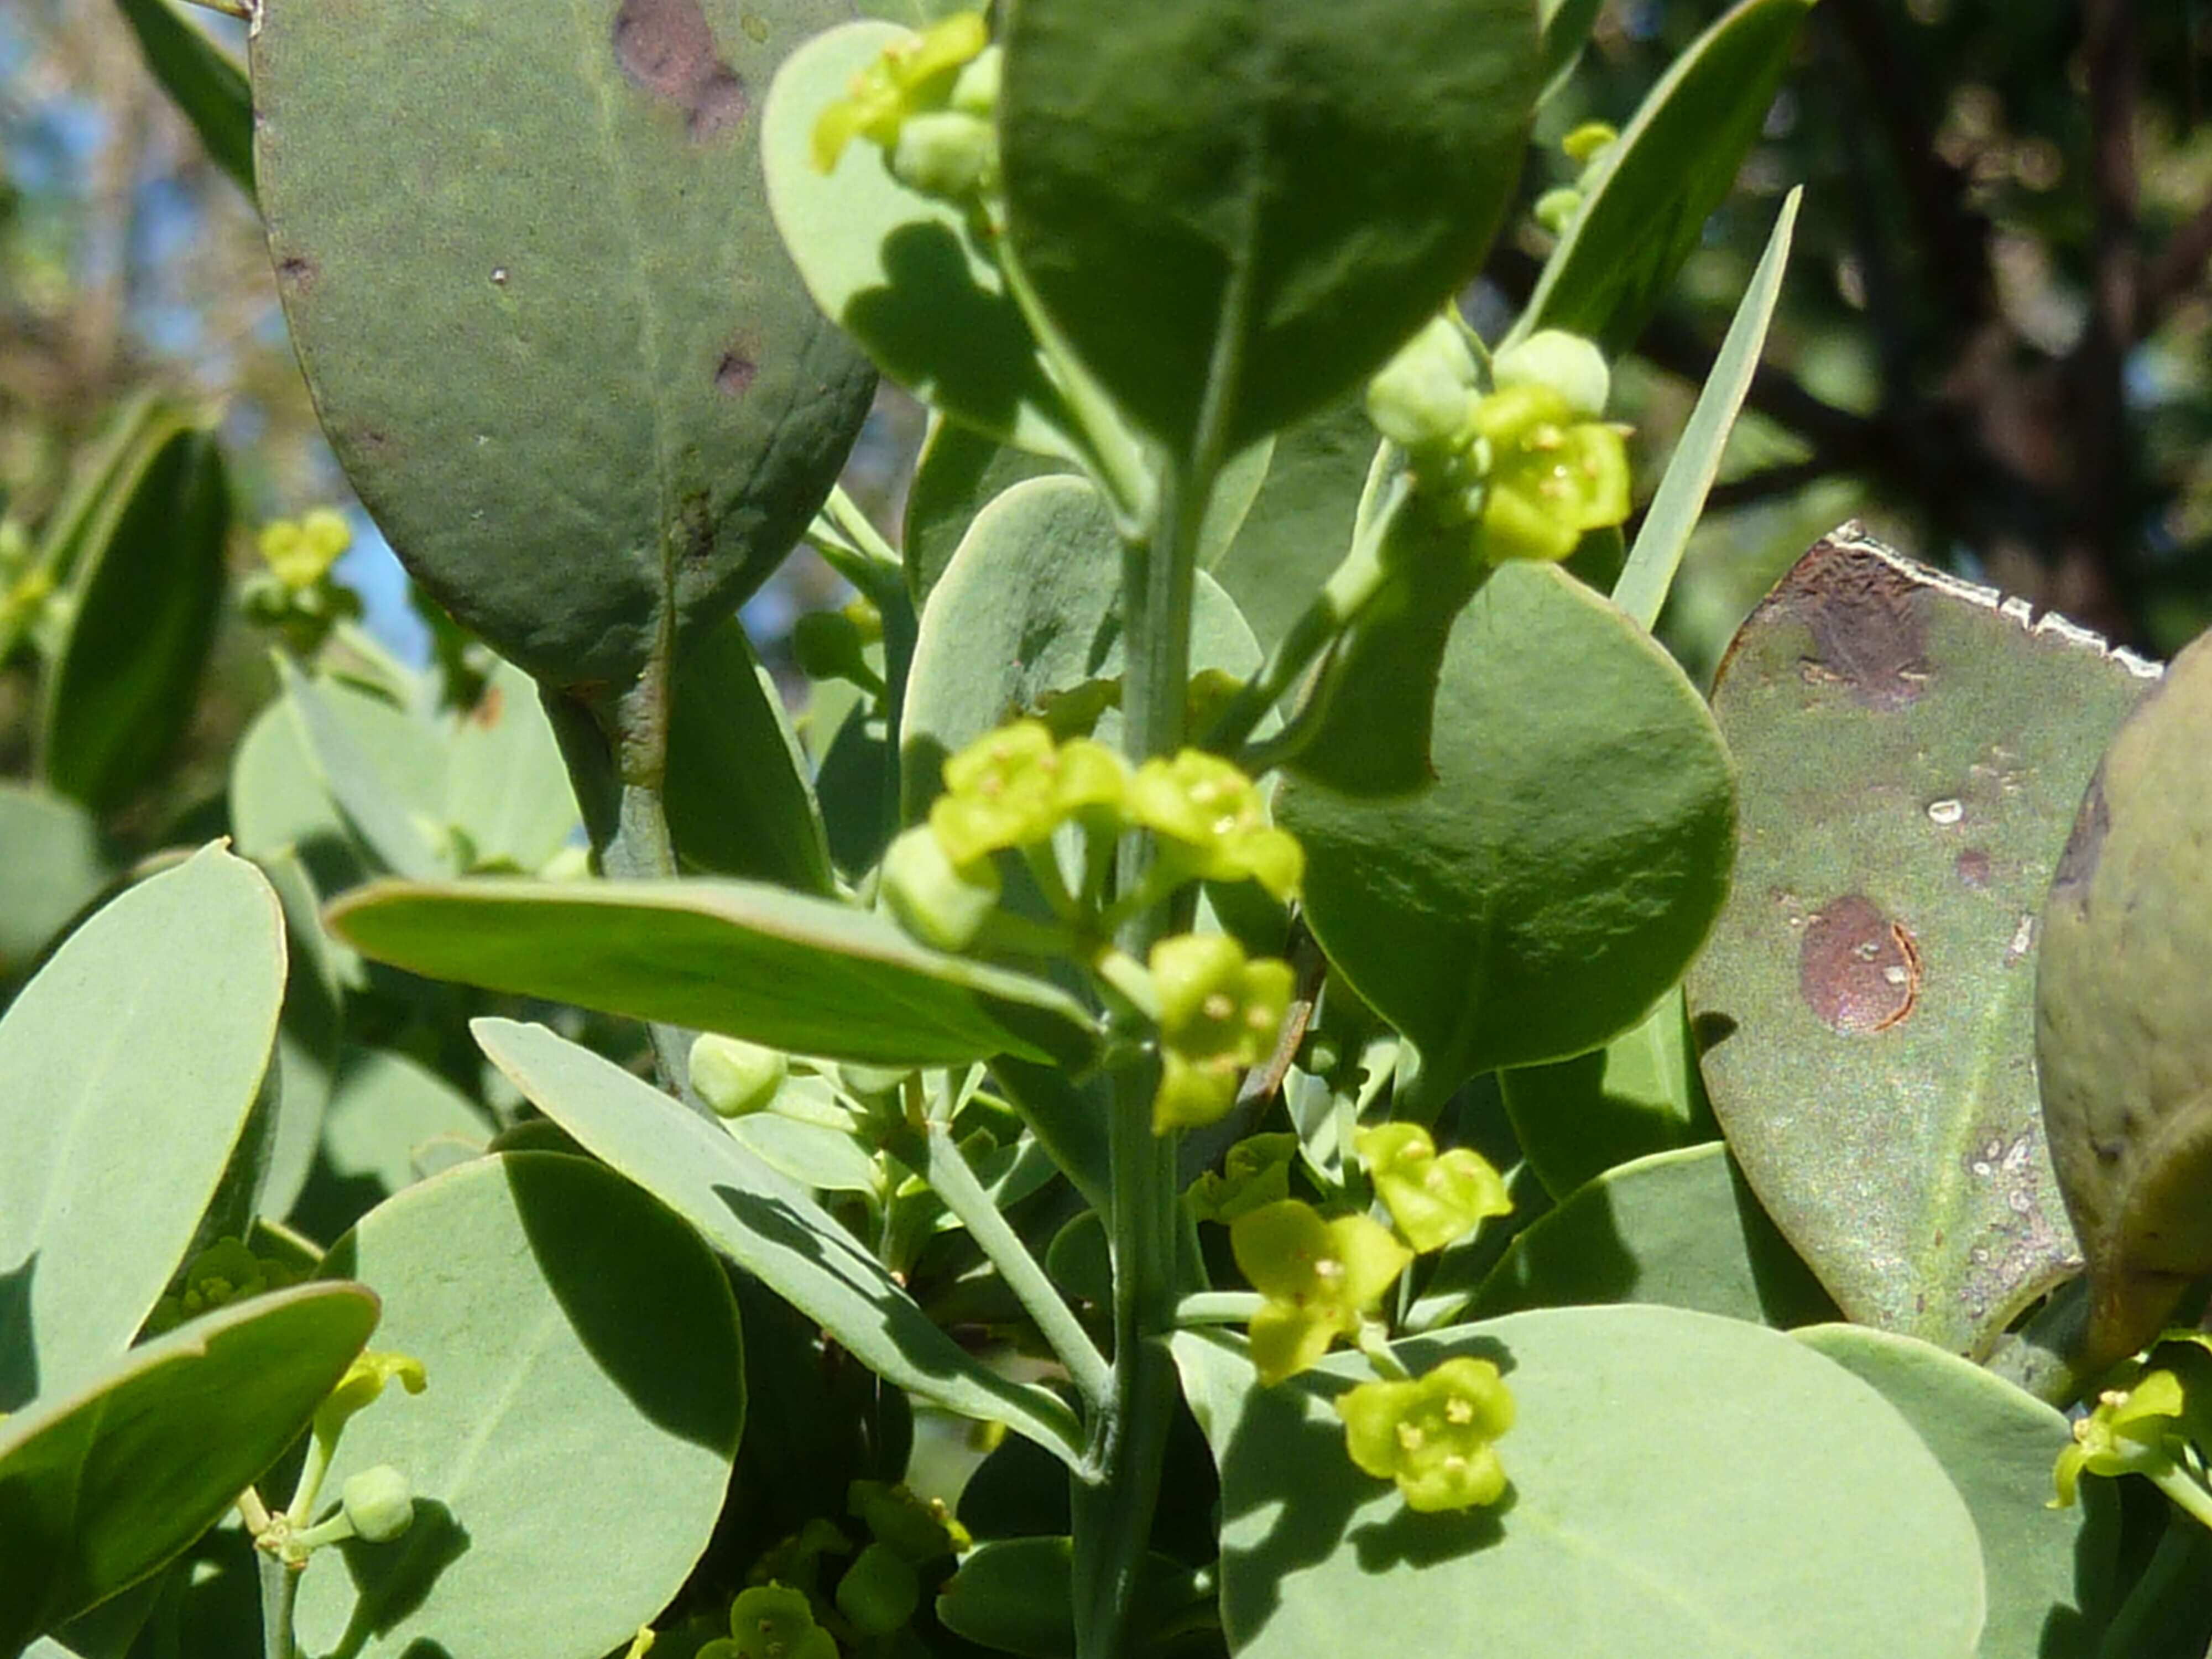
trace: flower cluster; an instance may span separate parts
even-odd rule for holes
[[[1268,1054],[1283,1024],[1295,981],[1289,963],[1276,959],[1249,960],[1243,946],[1225,934],[1192,933],[1170,937],[1152,946],[1148,963],[1157,999],[1163,1075],[1152,1110],[1154,1133],[1212,1123],[1233,1106],[1243,1073]]]
[[[832,172],[851,141],[862,138],[879,148],[894,178],[922,194],[971,206],[997,190],[999,164],[994,118],[999,83],[999,52],[989,42],[988,26],[980,12],[961,12],[944,18],[924,33],[898,43],[854,76],[845,94],[820,114],[812,132],[812,161],[820,172]]]
[[[351,546],[352,534],[345,517],[336,510],[325,507],[311,510],[298,520],[276,520],[263,527],[257,542],[267,568],[250,576],[242,586],[240,603],[247,617],[261,625],[283,629],[295,648],[304,653],[313,649],[337,623],[361,615],[360,596],[335,580],[335,564]]]
[[[1622,523],[1629,513],[1629,470],[1621,431],[1600,419],[1609,392],[1609,372],[1591,343],[1559,331],[1541,331],[1499,353],[1491,367],[1491,389],[1486,392],[1468,332],[1455,316],[1434,319],[1370,382],[1366,407],[1377,428],[1405,450],[1424,496],[1480,526],[1480,556],[1492,563],[1509,559],[1561,560],[1572,553],[1584,532]]]
[[[1337,1396],[1334,1405],[1346,1425],[1347,1449],[1353,1463],[1370,1474],[1395,1481],[1411,1509],[1435,1512],[1490,1504],[1504,1494],[1508,1479],[1492,1443],[1513,1425],[1516,1405],[1493,1363],[1459,1356],[1446,1359],[1417,1379],[1364,1382]]]
[[[283,1261],[258,1257],[244,1243],[234,1238],[222,1238],[194,1256],[179,1274],[176,1289],[161,1297],[147,1320],[147,1334],[160,1334],[206,1312],[297,1283],[301,1273]]]

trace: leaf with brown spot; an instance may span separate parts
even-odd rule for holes
[[[1978,1354],[2020,1308],[2071,1270],[2075,1249],[2044,1146],[2033,1058],[2033,920],[2099,750],[2156,671],[2054,617],[2033,622],[2026,605],[1923,568],[1847,527],[1818,543],[1743,626],[1714,686],[1713,708],[1741,772],[1741,843],[1734,893],[1687,987],[1714,1110],[1760,1200],[1850,1317]]]
[[[781,561],[830,487],[869,404],[872,374],[808,298],[769,219],[747,89],[765,88],[783,56],[848,9],[834,0],[574,0],[547,7],[434,0],[398,7],[332,3],[270,6],[253,34],[252,62],[260,195],[292,336],[334,448],[363,501],[409,569],[455,617],[546,683],[628,684],[675,625],[686,632],[719,622]]]

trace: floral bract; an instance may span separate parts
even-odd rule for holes
[[[1242,946],[1224,934],[1185,934],[1164,939],[1152,948],[1148,963],[1158,1002],[1163,1076],[1153,1109],[1154,1133],[1216,1121],[1233,1105],[1243,1073],[1267,1054],[1282,1026],[1295,980],[1288,963],[1276,960],[1248,961]]]
[[[2181,1380],[2170,1370],[2148,1370],[2130,1389],[2106,1390],[2091,1414],[2073,1423],[2074,1443],[2061,1450],[2053,1471],[2055,1494],[2049,1507],[2069,1507],[2076,1500],[2079,1480],[2083,1473],[2108,1477],[2131,1473],[2159,1474],[2174,1468],[2180,1443],[2175,1429],[2188,1404]]]
[[[817,118],[812,134],[812,160],[817,170],[832,171],[848,143],[855,137],[866,138],[890,153],[898,143],[902,125],[912,116],[947,108],[963,70],[988,46],[988,30],[981,12],[962,12],[943,19],[926,32],[890,48],[852,79],[845,97],[830,105]]]
[[[1249,1212],[1231,1224],[1231,1248],[1239,1267],[1266,1300],[1249,1324],[1249,1352],[1261,1383],[1275,1383],[1314,1364],[1339,1335],[1352,1335],[1413,1256],[1382,1225],[1363,1214],[1326,1221],[1310,1206],[1289,1199]]]
[[[1338,1396],[1334,1403],[1346,1426],[1347,1450],[1353,1462],[1370,1474],[1395,1481],[1409,1507],[1425,1512],[1453,1510],[1494,1503],[1504,1492],[1508,1479],[1492,1443],[1514,1423],[1515,1404],[1494,1364],[1462,1356],[1445,1360],[1418,1380],[1364,1382]]]
[[[1171,759],[1147,761],[1128,784],[1126,809],[1132,822],[1152,830],[1173,845],[1162,852],[1195,877],[1219,881],[1255,880],[1278,900],[1293,893],[1304,872],[1303,852],[1289,832],[1271,826],[1264,799],[1256,785],[1231,762],[1200,750],[1185,749]]]
[[[1104,745],[1084,738],[1056,744],[1048,726],[1039,720],[1024,719],[990,732],[946,761],[943,773],[947,793],[931,806],[928,826],[952,865],[963,866],[999,850],[1036,843],[1048,838],[1060,823],[1081,811],[1116,807],[1122,800],[1127,778],[1119,756]]]
[[[1427,1132],[1416,1124],[1393,1122],[1355,1132],[1355,1145],[1398,1229],[1418,1253],[1437,1250],[1471,1231],[1486,1218],[1508,1213],[1513,1208],[1502,1176],[1487,1161],[1468,1148],[1455,1148],[1438,1155]]]

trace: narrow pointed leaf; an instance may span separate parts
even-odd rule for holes
[[[175,1556],[220,1518],[295,1438],[367,1340],[378,1319],[377,1300],[358,1285],[304,1285],[233,1304],[186,1325],[0,1423],[0,1638],[3,1653],[123,1589]]]
[[[251,96],[243,70],[212,40],[185,21],[166,0],[116,0],[136,37],[148,69],[198,134],[210,158],[251,198],[254,191]]]
[[[538,883],[490,878],[458,884],[374,883],[339,901],[329,913],[332,928],[367,955],[420,974],[744,1038],[788,1051],[869,1064],[902,1066],[965,1063],[1000,1053],[1079,1064],[1096,1045],[1095,1024],[1066,994],[1039,981],[925,950],[881,915],[756,884],[732,881]]]
[[[6,1157],[0,1157],[0,1410],[76,1387],[125,1348],[179,1264],[228,1166],[259,1091],[275,1037],[286,969],[280,908],[266,881],[250,866],[215,847],[124,892],[78,929],[16,998],[0,1023],[0,1102],[8,1122]]]
[[[1983,1352],[2023,1304],[2069,1272],[2078,1255],[2047,1155],[2033,1064],[2038,912],[2099,753],[2156,671],[2057,618],[1915,565],[1850,526],[1820,541],[1743,625],[1716,683],[1713,705],[1743,776],[1741,849],[1735,891],[1686,986],[1713,1109],[1765,1207],[1850,1318],[1965,1352]]]
[[[969,1417],[1006,1422],[1073,1466],[1079,1455],[1079,1437],[1072,1413],[1052,1395],[1010,1382],[975,1360],[931,1322],[884,1269],[799,1186],[732,1138],[720,1125],[684,1111],[665,1096],[611,1063],[538,1026],[483,1018],[472,1026],[485,1053],[538,1106],[591,1151],[690,1222],[714,1246],[811,1318],[858,1358],[885,1380]]]
[[[1545,328],[1562,329],[1599,339],[1613,350],[1632,343],[1702,234],[1706,218],[1723,200],[1759,134],[1812,0],[1742,0],[1672,64],[1597,168],[1583,205],[1544,268],[1534,293],[1508,337],[1509,343]]]
[[[252,35],[258,186],[287,320],[333,449],[398,555],[448,611],[535,677],[559,686],[631,682],[665,632],[719,621],[784,557],[828,491],[868,405],[872,376],[808,299],[767,217],[758,165],[758,109],[777,63],[844,8],[816,0],[573,0],[552,10],[436,1],[359,12],[315,5],[269,8]]]
[[[1738,307],[1709,375],[1646,514],[1612,594],[1615,603],[1647,629],[1655,626],[1723,456],[1735,417],[1756,371],[1786,266],[1802,187],[1787,196],[1759,266]]]

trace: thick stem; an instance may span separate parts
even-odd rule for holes
[[[258,1578],[262,1618],[264,1659],[299,1659],[294,1633],[294,1614],[299,1571],[270,1552],[258,1549],[254,1552]]]

